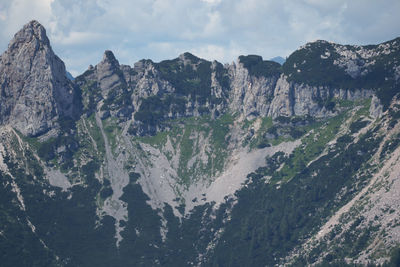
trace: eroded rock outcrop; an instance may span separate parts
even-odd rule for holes
[[[304,84],[305,83],[300,84],[293,82],[289,82],[286,76],[282,75],[277,82],[276,85],[268,116],[275,118],[280,116],[284,116],[288,117],[293,116],[301,116],[324,117],[333,115],[334,111],[334,104],[329,101],[332,99],[347,100],[353,101],[368,98],[373,95],[373,91],[366,89],[344,89],[325,86],[315,86]]]
[[[59,119],[66,117],[72,117],[78,110],[75,101],[76,94],[73,83],[66,77],[66,72],[64,64],[54,53],[51,47],[44,28],[41,24],[36,21],[31,21],[22,28],[14,37],[8,46],[8,50],[1,55],[0,62],[0,86],[1,90],[0,99],[0,124],[12,124],[14,128],[21,132],[22,134],[32,136],[43,134],[59,126]]]
[[[253,119],[259,116],[266,116],[269,112],[271,101],[274,97],[274,90],[277,85],[277,81],[280,76],[275,75],[267,77],[263,76],[258,77],[250,74],[248,69],[238,60],[238,64],[234,63],[228,67],[231,75],[231,86],[229,106],[232,111],[237,112],[242,115],[242,118]]]

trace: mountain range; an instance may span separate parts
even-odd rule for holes
[[[240,56],[232,65],[205,60],[185,52],[175,59],[158,62],[143,59],[132,66],[120,64],[111,51],[105,51],[101,62],[72,79],[61,59],[54,54],[43,25],[32,20],[16,34],[0,58],[0,260],[2,266],[330,266],[400,266],[400,252],[400,38],[375,45],[362,46],[337,44],[321,40],[306,44],[295,51],[281,64],[256,55]]]

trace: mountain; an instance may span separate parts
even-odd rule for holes
[[[285,63],[286,59],[280,56],[276,56],[278,57],[274,57],[270,59],[270,60],[278,63],[282,65]]]
[[[345,46],[324,41],[308,43],[291,54],[283,65],[255,55],[239,56],[237,62],[224,65],[216,61],[208,61],[186,52],[175,59],[158,62],[143,59],[132,66],[120,64],[111,51],[104,51],[103,60],[70,81],[61,60],[53,53],[44,29],[38,22],[32,21],[16,34],[0,61],[1,100],[0,105],[0,241],[2,266],[302,266],[306,265],[329,266],[380,265],[395,266],[400,256],[400,183],[400,150],[399,39],[372,46]]]
[[[72,81],[74,80],[74,78],[71,73],[67,71],[66,74],[67,78]]]
[[[59,127],[58,120],[63,117],[72,117],[74,114],[74,98],[76,91],[73,85],[65,76],[65,67],[63,62],[56,56],[52,50],[44,28],[37,21],[34,21],[24,26],[14,37],[10,43],[7,51],[1,55],[0,73],[1,95],[0,117],[2,124],[13,124],[15,129],[26,135],[34,136],[42,134],[52,129]]]

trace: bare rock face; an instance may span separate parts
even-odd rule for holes
[[[332,98],[355,101],[356,100],[369,98],[373,95],[373,91],[368,89],[340,89],[327,86],[314,86],[292,82],[288,81],[286,76],[282,74],[276,84],[274,91],[274,95],[269,109],[268,116],[275,118],[280,116],[284,116],[288,117],[293,116],[303,116],[308,115],[314,117],[324,117],[333,115],[332,110],[328,107],[322,104]]]
[[[24,135],[33,136],[41,135],[58,126],[58,120],[62,117],[72,117],[76,111],[74,105],[74,86],[66,76],[65,64],[55,55],[51,47],[44,28],[41,24],[36,21],[31,21],[22,28],[14,37],[10,43],[7,51],[2,54],[0,60],[0,124],[10,124]]]
[[[119,62],[111,51],[106,50],[103,55],[103,60],[94,67],[91,65],[87,71],[76,79],[78,86],[84,85],[84,82],[90,81],[95,84],[96,89],[103,99],[107,99],[112,92],[118,90],[126,88],[126,83],[124,75],[121,70]]]
[[[290,83],[285,79],[283,74],[277,82],[276,85],[274,92],[274,97],[271,103],[271,106],[268,115],[274,117],[274,118],[280,116],[290,116],[293,114],[292,103],[293,97]]]
[[[102,112],[101,118],[112,116],[123,118],[128,118],[132,112],[133,108],[130,98],[129,85],[132,79],[132,69],[128,66],[120,65],[111,50],[106,50],[103,55],[103,59],[95,66],[90,65],[87,71],[74,80],[75,84],[81,88],[82,92],[82,99],[84,108],[84,112],[88,112],[90,113],[100,108],[101,108]]]
[[[160,75],[153,62],[149,60],[142,60],[134,64],[133,70],[135,74],[132,78],[133,84],[133,90],[132,99],[134,106],[138,107],[142,98],[146,98],[150,96],[161,95],[165,93],[173,93],[174,89],[171,84],[164,80],[160,78]]]
[[[239,59],[237,64],[233,63],[229,68],[231,78],[230,105],[230,109],[241,114],[245,118],[252,119],[258,116],[266,116],[269,110],[271,101],[274,96],[274,88],[279,77],[274,76],[264,77],[265,76],[258,77],[250,75],[248,70],[240,63]]]
[[[96,69],[97,78],[101,92],[104,98],[107,98],[108,94],[112,91],[118,88],[126,87],[126,83],[122,73],[120,70],[120,66],[118,62],[112,52],[107,49],[104,53],[102,61],[95,67]]]
[[[230,110],[240,115],[241,119],[253,119],[259,116],[270,116],[274,118],[281,116],[289,117],[292,116],[301,116],[324,117],[334,115],[333,106],[328,105],[331,99],[353,100],[368,98],[372,95],[372,90],[362,89],[344,89],[327,86],[321,86],[309,85],[306,83],[297,83],[289,80],[285,74],[255,75],[251,75],[249,71],[239,59],[237,64],[229,65],[230,83],[231,89],[229,93],[229,106]]]
[[[373,118],[378,118],[382,117],[383,111],[383,107],[380,102],[378,96],[377,98],[374,94],[371,100],[371,105],[369,110],[370,114]]]

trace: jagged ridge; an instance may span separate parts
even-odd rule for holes
[[[48,118],[34,112],[31,118],[5,115],[0,131],[0,167],[2,198],[0,238],[4,251],[10,250],[10,256],[2,259],[4,265],[22,266],[35,262],[39,265],[124,266],[128,265],[167,266],[204,265],[252,265],[340,263],[340,259],[347,258],[349,263],[373,261],[381,264],[388,256],[388,251],[399,243],[398,205],[396,195],[398,191],[397,181],[399,118],[399,100],[391,96],[397,93],[397,39],[380,45],[364,47],[342,46],[321,41],[308,44],[291,55],[283,67],[254,55],[239,57],[238,62],[226,65],[201,59],[187,52],[175,59],[156,63],[149,60],[141,60],[132,67],[120,64],[110,50],[105,52],[102,61],[74,80],[75,88],[68,80],[65,86],[54,87],[51,79],[30,86],[34,93],[45,87],[52,97],[34,99],[39,103],[31,105],[23,91],[19,97],[29,112],[48,102],[54,106]],[[35,63],[27,76],[47,73],[42,69],[60,67],[58,82],[66,79],[65,69],[52,52],[43,27],[32,21],[22,30],[34,32],[32,39],[21,38],[1,58],[5,57],[20,46],[31,52],[30,40],[34,40],[57,64]],[[20,62],[0,66],[4,71],[2,88],[9,89],[10,78],[17,84],[19,76],[9,75]],[[71,93],[66,99],[71,106],[62,106],[53,88]],[[41,125],[50,117],[50,124],[24,132],[21,125]],[[14,99],[7,95],[0,103],[15,109]],[[13,242],[18,230],[28,238],[26,243]],[[365,85],[367,73],[375,73],[378,82]],[[385,104],[381,88],[390,88],[389,104]],[[338,222],[343,228],[330,228],[343,213],[347,220]],[[364,217],[348,208],[354,207],[372,213]],[[82,108],[71,99],[81,91]],[[346,82],[324,80],[326,73]],[[381,217],[386,223],[380,227],[372,214]],[[389,202],[396,209],[384,211]],[[373,198],[373,203],[355,201]],[[15,257],[14,251],[22,251],[22,257]],[[80,116],[71,116],[77,110]],[[23,59],[31,57],[26,52]],[[390,77],[382,83],[384,76]]]

